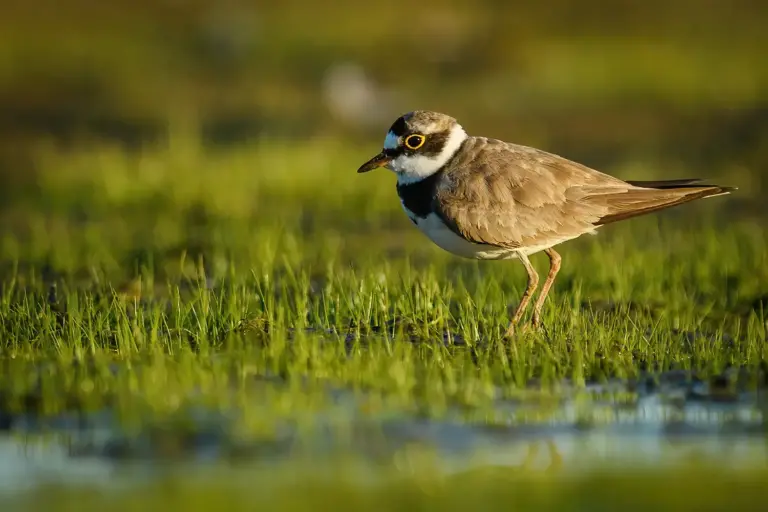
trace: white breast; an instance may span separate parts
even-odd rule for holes
[[[511,259],[517,257],[517,251],[505,248],[500,248],[483,244],[478,244],[468,241],[454,233],[436,214],[431,213],[425,218],[419,218],[401,203],[404,210],[409,217],[424,234],[435,244],[445,250],[455,255],[472,259]]]

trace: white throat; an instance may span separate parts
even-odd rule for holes
[[[398,183],[403,184],[407,184],[420,181],[439,171],[456,153],[459,149],[461,145],[467,137],[466,133],[460,125],[455,124],[452,128],[450,133],[442,150],[439,154],[431,157],[420,155],[401,155],[390,162],[387,167],[396,173]],[[385,143],[385,148],[387,143],[392,144],[395,138],[392,134],[388,134]]]

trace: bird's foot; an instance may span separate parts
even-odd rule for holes
[[[529,323],[519,323],[514,321],[509,324],[504,337],[509,338],[513,338],[517,334],[524,334],[529,332],[533,330],[533,326]]]

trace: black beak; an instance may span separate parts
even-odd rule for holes
[[[382,167],[386,165],[390,162],[392,158],[383,151],[372,158],[361,166],[357,171],[359,173],[369,172],[370,171]]]

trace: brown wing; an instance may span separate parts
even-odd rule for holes
[[[668,182],[636,182],[632,184],[546,152],[497,140],[472,137],[465,142],[460,156],[449,163],[444,179],[436,191],[434,209],[451,229],[470,241],[510,248],[553,245],[591,231],[598,225],[646,213],[701,197],[728,192],[723,187],[691,186],[692,180],[680,180]]]

